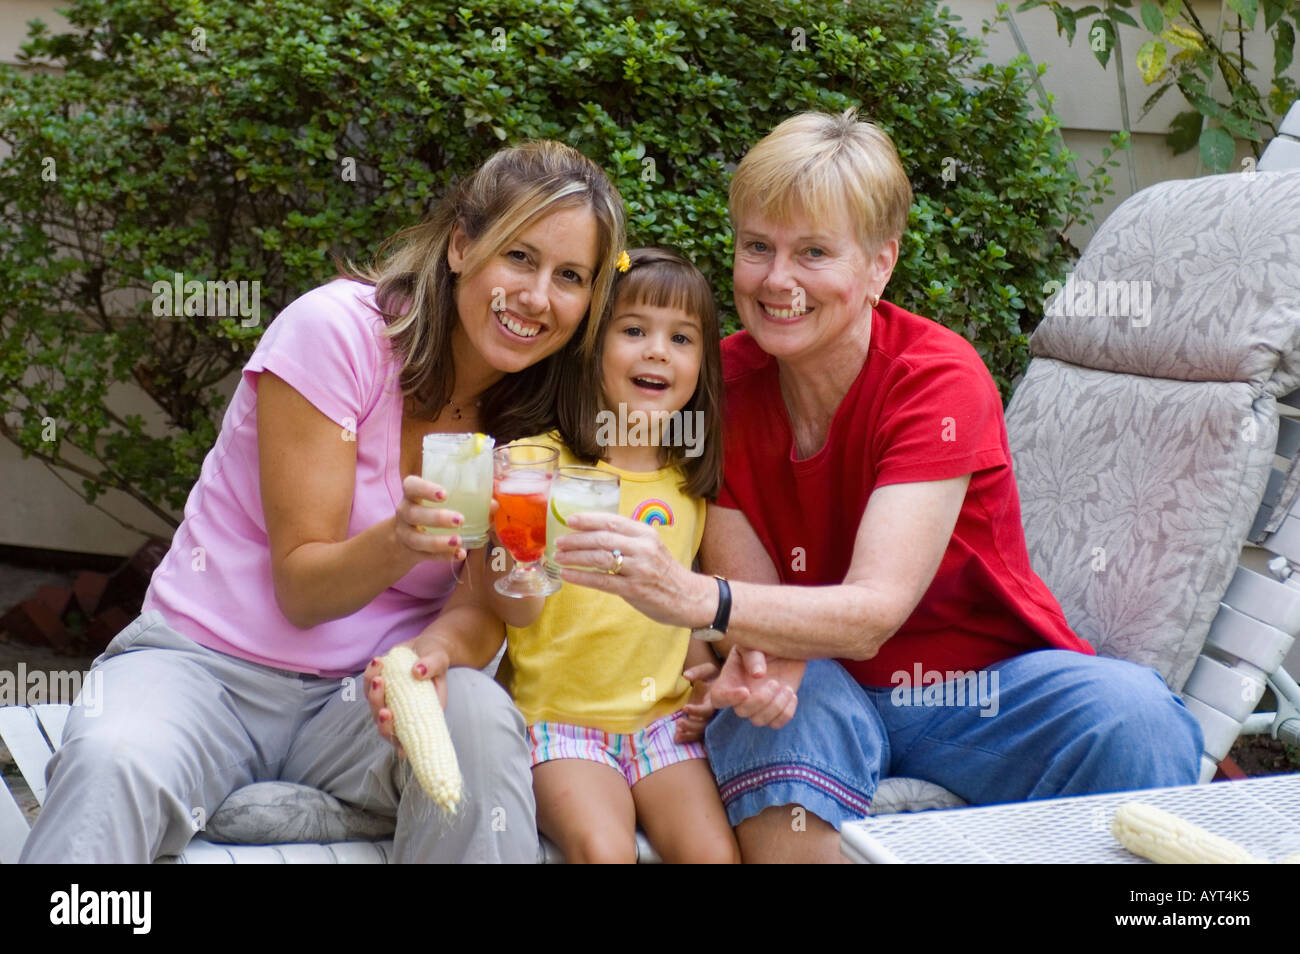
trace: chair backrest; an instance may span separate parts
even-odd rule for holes
[[[1263,496],[1278,437],[1277,398],[1300,387],[1300,171],[1224,175],[1161,183],[1132,196],[1104,221],[1064,286],[1051,299],[1029,345],[1033,360],[1005,412],[1031,562],[1058,599],[1073,629],[1102,653],[1155,667],[1175,691],[1183,687],[1216,614]]]
[[[1268,145],[1260,159],[1258,166],[1259,171],[1273,171],[1300,168],[1300,99],[1291,106],[1278,129],[1278,136]]]

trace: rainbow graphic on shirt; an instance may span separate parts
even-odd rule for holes
[[[632,514],[632,519],[646,524],[658,526],[672,526],[674,522],[673,512],[665,501],[651,498],[644,501],[635,508]]]

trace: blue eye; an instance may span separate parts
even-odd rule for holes
[[[690,344],[691,340],[687,335],[679,333],[673,336],[673,342],[680,344]]]
[[[819,247],[813,247],[808,250],[808,255],[815,257],[824,257],[825,253],[824,250]],[[817,255],[813,255],[814,252]]]

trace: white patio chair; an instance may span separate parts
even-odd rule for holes
[[[1258,166],[1259,171],[1277,171],[1300,168],[1300,100],[1292,105],[1279,128],[1279,135],[1271,141],[1260,159]]]

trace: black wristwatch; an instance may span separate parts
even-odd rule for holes
[[[719,587],[719,603],[717,612],[710,626],[702,629],[696,629],[691,632],[692,637],[710,643],[717,642],[725,636],[731,609],[731,593],[728,581],[720,576],[715,576]]]

